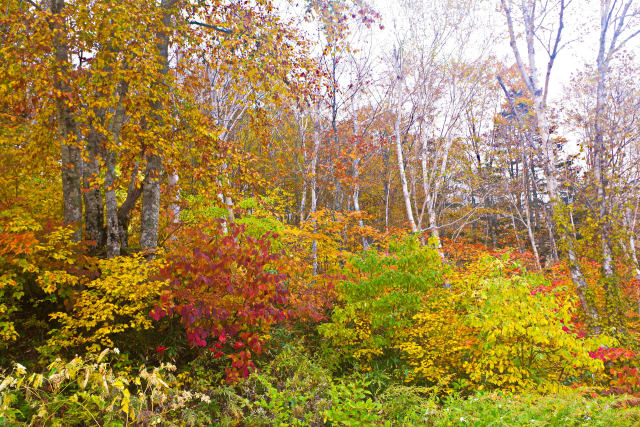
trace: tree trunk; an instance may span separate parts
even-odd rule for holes
[[[145,172],[145,180],[143,185],[142,196],[141,228],[140,243],[140,248],[146,250],[153,250],[157,247],[158,241],[159,215],[162,163],[159,155],[155,154],[148,154],[146,157],[147,166]]]
[[[316,105],[313,117],[313,146],[311,162],[311,181],[310,185],[311,195],[311,204],[309,214],[312,215],[316,212],[317,208],[317,166],[320,146],[321,142],[319,105]],[[316,240],[314,239],[312,243],[312,265],[313,275],[316,275],[318,271],[317,254],[318,249]],[[314,232],[315,230],[315,218],[314,221]]]
[[[72,226],[74,231],[72,237],[73,241],[79,241],[82,237],[82,157],[77,127],[70,107],[64,95],[69,94],[71,90],[68,83],[63,80],[69,77],[69,65],[68,48],[63,39],[65,33],[62,13],[65,6],[64,0],[51,0],[49,4],[52,15],[50,22],[51,31],[54,35],[53,45],[57,68],[52,77],[55,88],[58,94],[55,99],[57,124],[61,143],[61,175],[64,204],[64,223]]]
[[[116,156],[114,151],[108,151],[106,155],[105,188],[105,197],[106,219],[107,224],[106,229],[106,247],[107,257],[110,258],[120,255],[120,247],[121,241],[120,237],[117,210],[117,200],[114,187],[115,175],[115,160]]]
[[[514,235],[518,247],[519,253],[522,253],[524,250],[518,231],[515,221],[514,215],[512,210],[510,213],[510,215],[512,227],[514,231]]]
[[[96,246],[96,250],[102,247],[105,241],[104,236],[104,213],[101,186],[99,183],[100,173],[99,153],[100,149],[100,135],[95,129],[92,124],[86,142],[86,148],[87,160],[84,164],[83,173],[83,191],[85,210],[85,228],[89,239],[95,242]],[[104,118],[104,114],[99,112],[97,115],[99,120]]]
[[[606,299],[607,313],[610,317],[610,323],[616,325],[623,321],[618,292],[618,287],[615,282],[613,264],[613,256],[611,244],[611,223],[609,219],[609,214],[607,198],[607,181],[605,167],[605,145],[603,131],[604,113],[606,98],[605,86],[608,72],[609,63],[606,51],[606,37],[609,21],[610,3],[604,0],[601,4],[601,29],[597,62],[596,107],[595,106],[593,153],[593,175],[596,187],[599,227],[601,254],[601,270]]]
[[[301,194],[301,198],[299,207],[298,216],[298,225],[301,225],[304,220],[304,215],[306,203],[307,193],[307,182],[305,178],[303,178],[303,182]]]
[[[391,177],[392,176],[391,169],[389,166],[389,150],[387,149],[384,154],[386,178],[384,182],[384,193],[385,217],[384,221],[385,225],[385,232],[389,232],[389,221],[390,199]]]
[[[162,160],[159,153],[155,150],[149,150],[145,155],[146,164],[145,177],[145,182],[143,186],[142,202],[141,225],[140,246],[143,250],[154,251],[158,244],[158,237],[161,181],[162,169]],[[158,48],[161,71],[163,75],[168,73],[169,66],[168,59],[169,35],[166,30],[159,34]],[[163,8],[162,22],[165,28],[171,27],[171,15],[169,8],[172,2],[171,0],[162,0],[160,7]],[[163,108],[159,100],[154,103],[154,110],[158,111]],[[159,115],[152,121],[161,121]]]
[[[356,157],[353,161],[353,176],[354,180],[353,201],[354,211],[360,213],[359,195],[360,191],[359,180],[359,163],[360,159]],[[363,248],[364,250],[368,249],[369,245],[367,238],[363,235],[362,240]],[[362,231],[364,226],[364,222],[360,216],[358,219],[358,224]]]
[[[120,253],[128,249],[128,228],[129,226],[131,213],[137,202],[143,192],[144,181],[141,185],[137,180],[138,170],[138,166],[135,165],[131,175],[131,179],[128,188],[126,199],[118,209],[117,214],[118,231],[120,243]]]
[[[179,203],[180,201],[179,176],[176,172],[169,174],[168,179],[168,185],[172,190],[172,194],[174,194],[174,199],[170,206],[170,208],[173,217],[172,222],[177,225],[180,221],[180,213],[181,211]]]
[[[515,57],[521,77],[532,97],[536,121],[536,134],[542,147],[543,161],[543,169],[546,180],[547,189],[554,215],[566,216],[566,207],[560,197],[558,189],[559,187],[555,169],[557,164],[553,141],[551,140],[546,108],[546,94],[548,86],[543,89],[540,85],[536,60],[535,47],[536,36],[535,9],[536,8],[523,1],[522,6],[526,44],[528,59],[528,70],[526,69],[517,45],[509,0],[500,0],[506,15],[511,47]],[[555,228],[560,228],[560,236],[567,241],[566,247],[571,276],[584,311],[589,318],[595,330],[599,332],[598,325],[599,321],[597,313],[586,297],[586,283],[575,251],[572,230],[567,230],[566,226],[558,227],[567,222],[566,218],[560,220],[555,222]],[[550,73],[558,47],[563,26],[564,0],[561,0],[560,5],[559,24],[557,30],[555,47],[549,58],[547,66],[547,77]]]
[[[417,232],[417,228],[414,220],[413,211],[411,204],[411,196],[408,189],[408,185],[406,176],[403,156],[401,124],[401,108],[398,106],[395,119],[394,132],[397,155],[397,163],[401,184],[406,213],[410,228],[413,233]]]

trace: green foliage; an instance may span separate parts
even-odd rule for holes
[[[226,397],[221,403],[221,420],[224,424],[242,421],[248,425],[317,425],[322,423],[323,414],[332,404],[327,394],[332,384],[332,378],[328,372],[309,357],[300,345],[294,344],[285,346],[279,354],[259,372],[253,374],[233,387],[224,387]]]
[[[429,419],[429,416],[438,410],[437,392],[436,388],[409,386],[394,384],[389,387],[378,397],[382,405],[382,418],[393,425],[425,425]]]
[[[223,386],[211,392],[211,396],[216,396],[220,404],[220,425],[234,425],[241,422],[245,425],[343,425],[347,426],[380,424],[382,405],[372,398],[366,388],[367,384],[361,377],[343,381],[333,379],[327,370],[311,359],[299,345],[286,345],[282,351],[260,372],[256,372],[234,386]]]
[[[325,411],[325,419],[332,424],[348,426],[370,426],[378,424],[381,419],[380,414],[382,407],[380,403],[372,400],[369,393],[366,388],[366,383],[355,381],[333,384],[328,392],[332,405],[330,408]]]
[[[185,224],[193,225],[198,224],[206,224],[217,218],[225,218],[227,214],[227,210],[225,207],[221,207],[219,201],[212,202],[201,195],[189,195],[185,197],[186,208],[180,211],[180,221]]]
[[[421,246],[417,238],[407,238],[403,240],[391,243],[388,254],[383,254],[370,250],[353,259],[347,268],[349,279],[344,281],[339,288],[340,303],[333,311],[330,322],[320,326],[319,332],[328,339],[338,354],[341,361],[358,365],[364,370],[381,369],[391,372],[397,371],[402,362],[398,346],[402,330],[411,327],[415,315],[422,309],[424,296],[435,287],[442,285],[442,270],[440,258],[436,251],[427,246]]]
[[[487,426],[513,426],[536,425],[561,426],[632,426],[640,422],[640,410],[637,406],[637,400],[625,398],[594,398],[586,397],[578,392],[569,390],[561,393],[544,395],[538,394],[505,395],[500,393],[480,394],[466,399],[455,397],[446,400],[442,409],[429,416],[429,424],[439,426],[464,425]]]

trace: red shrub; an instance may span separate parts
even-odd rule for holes
[[[215,347],[214,357],[228,356],[232,365],[226,369],[227,381],[234,382],[241,376],[245,377],[255,366],[252,359],[263,351],[264,337],[274,323],[284,321],[288,314],[286,307],[289,295],[285,270],[286,258],[280,254],[273,254],[270,250],[269,235],[256,239],[245,234],[242,227],[231,225],[227,235],[209,236],[194,228],[187,230],[177,239],[180,243],[169,253],[167,266],[161,270],[161,278],[168,280],[168,286],[160,304],[150,314],[156,320],[165,316],[176,315],[180,317],[191,345],[202,347]]]

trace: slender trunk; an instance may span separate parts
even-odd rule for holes
[[[526,216],[527,221],[526,226],[527,224],[527,231],[530,242],[535,259],[537,268],[540,269],[542,268],[539,254],[531,222],[531,217],[529,212]]]
[[[387,178],[384,183],[385,205],[385,232],[388,232],[389,228],[389,220],[390,198],[390,191],[391,171],[387,171]]]
[[[354,112],[353,117],[352,160],[352,175],[354,184],[353,193],[353,206],[355,212],[360,213],[359,195],[360,193],[359,177],[360,173],[360,162],[361,160],[358,154],[358,147],[357,143],[359,135],[359,129],[357,112]],[[369,243],[366,236],[362,236],[362,244],[364,250],[368,249]],[[358,217],[358,224],[362,232],[364,225],[362,217]]]
[[[220,217],[221,223],[222,232],[225,236],[228,232],[228,214],[227,217]],[[217,196],[222,204],[225,205],[225,198],[224,194],[220,192]],[[218,182],[218,185],[222,188],[221,184],[222,183]]]
[[[601,3],[601,29],[597,62],[596,104],[594,121],[593,170],[597,199],[600,241],[602,259],[601,270],[606,299],[607,312],[611,317],[611,324],[618,325],[622,320],[618,291],[618,287],[614,277],[613,257],[611,241],[611,222],[609,218],[609,213],[607,199],[607,182],[605,166],[604,117],[603,119],[606,99],[605,87],[609,66],[605,47],[610,3],[605,1]]]
[[[316,104],[313,119],[313,146],[311,164],[311,198],[310,215],[313,215],[317,209],[317,167],[319,151],[321,142],[320,125],[319,106]],[[318,250],[317,241],[314,239],[312,243],[312,267],[313,275],[317,275],[318,269],[317,254]],[[314,232],[315,230],[315,218],[314,221]]]
[[[304,215],[306,204],[308,184],[308,169],[307,165],[308,159],[305,140],[305,126],[303,126],[304,121],[300,120],[299,123],[299,134],[301,146],[302,154],[302,161],[303,167],[301,168],[302,182],[302,186],[301,197],[298,216],[298,225],[302,224],[305,218]]]
[[[537,268],[541,270],[541,264],[532,224],[532,212],[530,196],[529,169],[527,156],[525,150],[525,146],[521,139],[520,147],[522,166],[522,183],[524,191],[526,221],[527,231],[530,242],[535,258]],[[557,252],[555,249],[555,240],[553,243],[551,252],[555,255],[557,263]],[[553,233],[551,229],[550,239],[553,237]],[[535,179],[535,175],[531,178]]]
[[[179,202],[180,202],[179,176],[176,172],[175,172],[168,175],[168,184],[171,189],[171,193],[174,194],[174,199],[170,206],[170,209],[173,217],[172,222],[177,225],[180,221],[180,214],[181,210]]]
[[[304,220],[304,215],[306,203],[307,193],[307,187],[308,185],[306,179],[303,178],[303,183],[299,208],[298,217],[298,224],[301,225]]]
[[[519,252],[522,253],[524,250],[518,231],[515,221],[515,217],[514,216],[513,211],[511,211],[510,215],[513,231],[514,229],[514,237],[515,237]]]
[[[545,205],[543,208],[543,217],[546,229],[548,234],[549,244],[549,254],[552,264],[555,264],[559,262],[559,255],[558,253],[554,230],[554,226],[552,214],[550,211],[550,208]]]
[[[602,255],[602,273],[605,280],[612,278],[614,274],[613,269],[613,260],[610,237],[611,231],[608,208],[606,187],[607,183],[605,171],[605,154],[604,139],[602,127],[602,116],[604,112],[605,94],[606,65],[601,62],[600,56],[598,59],[598,73],[596,109],[596,115],[594,125],[594,179],[596,183],[597,191],[597,201],[600,226],[600,235]]]
[[[405,171],[405,167],[403,158],[401,124],[401,112],[400,107],[398,107],[395,120],[394,132],[397,155],[397,164],[399,173],[406,212],[410,228],[413,233],[417,232],[417,228],[414,220],[413,211],[411,204],[411,197],[408,189],[408,185]]]
[[[626,229],[628,233],[628,250],[633,264],[635,276],[640,279],[640,265],[638,261],[636,246],[635,227],[635,216],[632,212],[630,207],[626,207],[624,216],[626,225]],[[638,205],[636,205],[637,210]]]
[[[360,191],[359,180],[359,165],[360,159],[354,156],[353,165],[353,176],[354,180],[353,199],[353,206],[355,212],[360,213],[359,195]],[[362,240],[363,249],[368,249],[369,243],[365,235],[364,237],[363,235]],[[361,230],[364,228],[364,223],[361,217],[358,217],[358,224]]]

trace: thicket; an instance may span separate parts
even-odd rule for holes
[[[588,334],[568,273],[560,268],[540,273],[527,268],[531,258],[514,251],[493,252],[476,244],[450,245],[444,259],[431,240],[415,235],[379,236],[366,251],[337,253],[331,245],[331,234],[313,233],[322,244],[318,255],[334,260],[332,269],[314,276],[310,271],[312,248],[299,246],[300,231],[283,223],[263,222],[264,211],[242,216],[242,224],[224,228],[214,219],[207,226],[182,228],[150,261],[138,254],[102,259],[93,258],[83,245],[64,243],[65,227],[42,229],[23,217],[4,218],[3,283],[3,372],[0,382],[2,424],[67,425],[152,425],[368,425],[399,424],[450,425],[459,423],[513,425],[534,420],[544,423],[628,425],[640,420],[635,394],[640,392],[635,345],[630,331]],[[185,219],[199,214],[184,210]],[[600,293],[595,280],[591,292]]]

